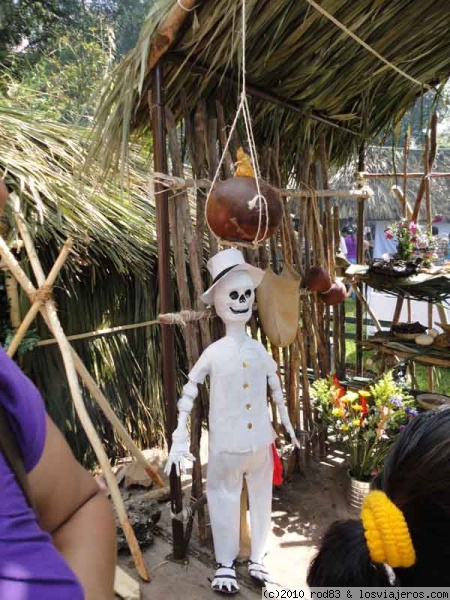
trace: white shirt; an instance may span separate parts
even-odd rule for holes
[[[277,436],[270,422],[267,398],[267,377],[277,371],[277,364],[259,342],[247,336],[240,344],[233,337],[225,336],[206,348],[189,375],[189,379],[197,384],[202,383],[209,374],[210,381],[209,437],[210,451],[216,452],[241,453],[255,451],[271,444]]]

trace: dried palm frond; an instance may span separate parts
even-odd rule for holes
[[[314,9],[306,0],[247,0],[247,81],[251,99],[250,106],[257,146],[272,145],[278,132],[280,140],[280,171],[285,178],[293,174],[297,176],[305,138],[316,139],[322,132],[326,134],[332,162],[342,164],[360,144],[362,139],[370,140],[397,117],[423,90],[387,65]],[[232,123],[239,93],[240,19],[241,0],[225,0],[221,2],[201,2],[191,19],[178,32],[168,53],[163,58],[167,103],[177,117],[181,117],[183,103],[192,109],[200,99],[220,98],[225,110],[227,123]],[[436,84],[450,75],[450,45],[448,9],[445,4],[429,0],[383,0],[369,1],[330,0],[322,3],[326,10],[388,61],[423,84]],[[143,25],[137,45],[116,69],[100,97],[91,156],[95,156],[102,147],[102,167],[107,170],[126,157],[127,145],[133,134],[142,135],[148,131],[150,123],[148,100],[152,74],[148,67],[149,54],[159,26],[176,2],[172,0],[159,0],[154,3],[151,13]]]
[[[19,196],[45,272],[49,271],[64,240],[70,235],[75,239],[74,252],[57,282],[54,294],[62,324],[68,335],[94,331],[102,328],[156,319],[158,312],[158,287],[156,269],[155,223],[154,199],[150,197],[146,157],[134,154],[127,171],[127,187],[122,187],[111,178],[100,185],[98,168],[95,164],[88,175],[79,171],[86,152],[87,130],[45,121],[38,115],[19,110],[0,102],[0,171]],[[74,343],[77,350],[135,440],[143,447],[164,439],[164,415],[161,378],[160,330],[157,326]],[[64,432],[78,458],[89,464],[94,458],[71,401],[58,348],[54,346],[37,347],[21,359],[24,367],[42,391],[50,413]],[[96,405],[87,400],[94,422],[111,457],[121,454],[116,436]],[[46,327],[38,319],[36,328],[41,339],[50,337]],[[184,349],[178,336],[178,363],[183,370]],[[26,255],[20,253],[22,267],[29,271]],[[22,295],[23,315],[29,300]]]

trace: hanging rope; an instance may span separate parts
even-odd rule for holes
[[[205,206],[205,214],[206,222],[208,223],[206,216],[207,208],[211,193],[220,175],[220,170],[226,155],[239,118],[242,114],[248,140],[251,162],[255,174],[255,178],[257,193],[248,203],[248,209],[253,210],[258,203],[259,212],[258,223],[258,228],[255,237],[252,242],[252,246],[256,247],[266,238],[269,228],[269,216],[267,200],[260,190],[259,180],[261,177],[254,136],[252,128],[251,119],[246,90],[246,7],[245,0],[242,0],[242,56],[241,60],[242,80],[242,86],[238,108],[227,139],[208,194]],[[210,229],[220,244],[228,243],[214,234],[210,227]],[[263,205],[266,215],[264,227],[262,221],[263,213]]]

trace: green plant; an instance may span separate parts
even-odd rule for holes
[[[415,258],[420,258],[424,266],[429,265],[432,261],[437,259],[436,248],[436,243],[430,232],[424,232],[417,223],[413,221],[409,222],[405,219],[390,225],[385,231],[385,238],[390,239],[396,238],[397,244],[397,253],[400,259],[407,260],[411,260]]]
[[[400,430],[417,414],[417,404],[415,399],[400,385],[394,381],[391,372],[386,372],[379,381],[370,386],[367,390],[352,391],[346,390],[335,376],[315,381],[311,389],[314,406],[320,419],[341,449],[346,453],[351,476],[363,481],[370,480],[380,468],[386,455]]]

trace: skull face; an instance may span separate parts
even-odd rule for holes
[[[250,318],[252,314],[252,308],[255,296],[255,286],[249,274],[245,271],[234,271],[228,275],[223,281],[219,282],[214,292],[214,303],[217,314],[225,323],[240,323],[245,324]]]

